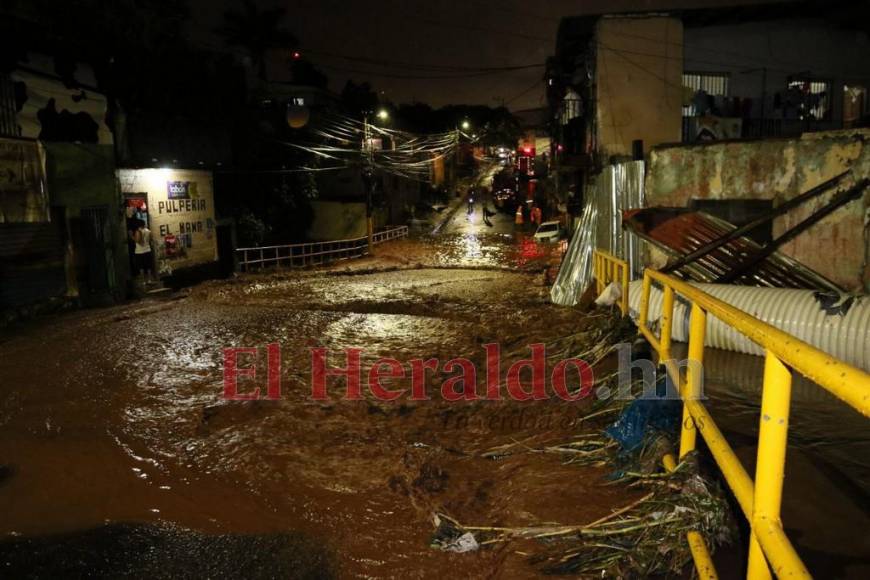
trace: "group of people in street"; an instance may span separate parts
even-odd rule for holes
[[[529,221],[533,227],[539,226],[542,222],[542,212],[541,208],[534,204],[529,211]],[[525,222],[524,204],[518,204],[515,216],[515,225],[518,227],[522,227]]]
[[[484,224],[490,227],[493,227],[493,223],[491,222],[490,218],[496,215],[496,212],[489,209],[485,198],[483,198],[481,203],[482,207],[483,220]],[[474,213],[474,209],[476,190],[473,188],[469,190],[467,197],[467,214],[469,217]]]

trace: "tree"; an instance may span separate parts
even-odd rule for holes
[[[321,70],[316,67],[308,60],[293,60],[291,66],[292,79],[294,84],[316,87],[322,89],[326,89],[328,85],[328,78]]]
[[[298,41],[295,36],[280,24],[286,13],[284,8],[277,7],[263,10],[259,9],[253,0],[243,0],[241,8],[231,8],[224,13],[224,24],[218,30],[229,45],[243,47],[248,53],[260,79],[265,81],[266,77],[265,57],[268,50],[275,48],[284,48],[291,49],[298,46]]]
[[[482,140],[484,145],[493,146],[505,146],[511,148],[515,147],[518,141],[522,135],[522,131],[518,120],[505,108],[501,107],[492,110],[492,114],[483,127],[483,135]]]
[[[361,118],[375,110],[378,107],[379,101],[378,97],[368,82],[356,83],[352,80],[348,80],[341,94],[341,100],[346,110],[357,118]]]

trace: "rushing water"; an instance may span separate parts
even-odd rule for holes
[[[171,555],[192,542],[208,557],[215,549],[208,538],[249,538],[228,545],[243,549],[289,534],[301,534],[300,540],[282,541],[283,550],[309,553],[311,544],[320,547],[338,575],[345,577],[520,577],[533,574],[524,557],[504,547],[467,555],[439,552],[428,547],[434,511],[444,511],[466,521],[497,525],[518,525],[556,521],[572,525],[593,520],[634,497],[624,490],[599,485],[603,471],[561,464],[558,456],[520,455],[493,462],[474,453],[518,439],[533,442],[570,438],[574,431],[565,421],[536,422],[538,417],[573,417],[583,409],[555,401],[524,404],[509,401],[450,404],[436,400],[414,403],[340,400],[341,383],[329,384],[335,395],[324,403],[309,397],[310,347],[329,348],[331,364],[343,364],[340,348],[362,347],[364,367],[381,356],[448,360],[461,355],[482,362],[484,342],[497,342],[516,350],[527,344],[577,332],[586,322],[581,314],[549,305],[541,273],[550,252],[530,257],[510,241],[462,239],[407,241],[385,248],[380,259],[346,263],[325,271],[271,273],[203,284],[184,299],[77,313],[34,323],[7,335],[0,346],[0,380],[3,386],[0,422],[0,459],[5,473],[0,490],[0,532],[9,538],[0,554],[26,568],[15,554],[36,554],[56,534],[65,534],[67,550],[52,551],[57,573],[77,558],[78,550],[110,546],[125,570],[146,572],[149,559],[140,560],[141,539],[157,533]],[[281,401],[223,401],[223,347],[263,347],[270,342],[282,345]],[[259,380],[265,381],[264,356],[259,356]],[[154,525],[143,531],[118,525]],[[244,391],[261,384],[241,381]]]
[[[103,576],[153,575],[164,559],[174,561],[176,575],[212,574],[231,569],[256,570],[247,554],[269,553],[288,571],[366,578],[448,577],[511,578],[535,576],[518,547],[506,545],[469,554],[444,553],[428,547],[434,511],[445,511],[464,522],[488,525],[579,524],[597,519],[637,497],[626,488],[602,485],[606,470],[562,464],[558,456],[522,453],[495,461],[480,458],[478,452],[516,441],[531,446],[568,439],[576,432],[570,423],[584,408],[552,400],[533,403],[477,402],[341,400],[342,382],[330,382],[330,401],[310,399],[310,348],[327,347],[330,365],[343,366],[342,348],[361,347],[364,370],[381,356],[442,360],[464,355],[483,367],[483,344],[497,342],[521,358],[524,346],[579,332],[593,320],[573,310],[549,305],[543,270],[558,262],[559,246],[537,244],[522,235],[456,233],[386,244],[377,258],[344,263],[324,270],[263,273],[202,284],[182,299],[74,313],[33,323],[3,336],[0,347],[0,461],[0,557],[21,572],[41,562],[46,578],[68,571],[74,560],[101,569],[100,548],[121,564],[102,570]],[[867,577],[868,437],[862,419],[807,385],[796,383],[784,507],[785,525],[807,561],[835,577]],[[710,408],[752,474],[761,359],[708,352],[707,373]],[[271,342],[282,346],[281,401],[223,401],[223,347],[263,347]],[[265,385],[265,355],[260,351],[258,382],[240,381],[242,391]],[[224,566],[218,554],[233,558],[237,568]]]

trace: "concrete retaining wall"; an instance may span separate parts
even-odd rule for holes
[[[726,142],[701,145],[665,146],[651,150],[646,180],[646,198],[648,206],[686,207],[693,199],[770,199],[777,205],[851,167],[855,179],[870,177],[870,130],[856,130],[806,134],[801,139]],[[869,192],[863,198],[839,209],[783,247],[781,251],[850,290],[870,290],[870,269],[867,264],[870,253],[870,239],[867,228]],[[800,222],[826,202],[831,195],[824,195],[773,221],[774,237]]]

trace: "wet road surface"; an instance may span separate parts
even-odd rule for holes
[[[545,522],[580,524],[597,519],[634,498],[632,492],[601,485],[605,469],[563,465],[559,457],[528,454],[497,460],[480,458],[480,452],[518,440],[539,443],[569,439],[585,406],[558,401],[412,402],[342,401],[342,382],[329,382],[329,401],[310,399],[310,347],[326,347],[331,365],[343,365],[342,348],[361,347],[364,369],[381,356],[446,360],[464,355],[483,368],[483,343],[499,342],[508,362],[528,355],[525,345],[579,332],[590,321],[578,312],[549,305],[542,275],[553,246],[532,250],[511,238],[483,235],[472,241],[465,233],[385,244],[377,256],[320,270],[257,274],[202,284],[179,299],[70,314],[37,321],[4,336],[0,345],[0,462],[4,467],[0,490],[0,553],[6,572],[47,578],[86,567],[101,577],[152,575],[161,557],[142,557],[144,547],[173,561],[162,574],[195,566],[196,559],[213,562],[212,577],[231,576],[243,562],[252,576],[273,577],[277,566],[295,577],[532,577],[534,571],[514,548],[501,547],[470,554],[445,553],[429,548],[435,510],[491,525],[524,525]],[[282,345],[282,396],[280,401],[223,401],[223,347],[263,347],[271,342]],[[263,562],[213,560],[220,548],[249,552],[265,545]],[[261,354],[259,382],[241,379],[242,391],[264,386],[265,360]],[[178,560],[187,545],[195,556]],[[445,377],[432,378],[432,393]]]
[[[31,323],[0,336],[0,536],[1,577],[176,577],[181,576],[246,577],[519,578],[536,576],[518,545],[502,545],[469,554],[446,553],[429,548],[435,511],[483,525],[583,524],[634,500],[633,491],[602,484],[609,469],[565,465],[559,456],[521,453],[496,460],[481,458],[482,451],[517,442],[532,447],[571,438],[586,407],[553,399],[531,403],[492,401],[477,402],[341,400],[343,382],[330,381],[328,402],[310,398],[310,347],[327,347],[331,366],[343,366],[342,348],[361,347],[364,370],[381,356],[445,360],[464,355],[483,368],[483,343],[501,343],[506,365],[527,355],[526,344],[551,341],[604,321],[549,304],[543,270],[558,262],[558,246],[535,243],[503,222],[495,230],[458,212],[441,233],[379,246],[377,256],[317,270],[270,272],[203,284],[174,299],[75,313]],[[865,578],[868,569],[866,536],[868,471],[866,427],[824,401],[805,400],[797,383],[784,506],[786,529],[812,570],[833,577]],[[707,354],[710,408],[752,474],[761,358]],[[281,344],[281,401],[224,401],[223,347],[263,347],[271,342]],[[260,350],[257,381],[240,380],[240,390],[265,389],[265,354]],[[739,550],[719,555],[741,575]],[[434,394],[443,375],[428,384]]]

